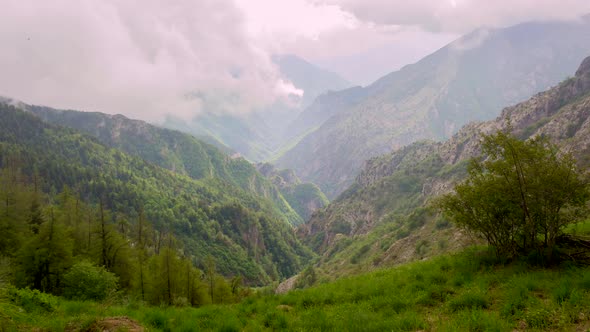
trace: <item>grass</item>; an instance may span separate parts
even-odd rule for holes
[[[573,235],[582,236],[590,236],[590,220],[586,220],[584,221],[569,225],[570,226],[566,227],[565,232]]]
[[[447,255],[390,269],[384,269],[357,276],[344,278],[304,290],[298,290],[282,295],[256,295],[234,305],[212,305],[200,308],[148,307],[133,301],[111,305],[89,302],[75,302],[58,299],[51,311],[33,310],[27,311],[5,300],[0,300],[0,331],[28,330],[34,327],[49,331],[63,331],[67,326],[82,329],[101,317],[128,316],[138,321],[150,331],[276,331],[281,330],[312,331],[511,331],[515,329],[567,331],[590,327],[590,268],[568,267],[550,269],[534,268],[519,262],[503,265],[496,262],[487,250],[474,248],[454,255]]]

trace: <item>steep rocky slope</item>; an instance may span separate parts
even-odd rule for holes
[[[329,198],[334,198],[351,184],[363,165],[363,161],[421,139],[441,140],[449,137],[469,121],[490,119],[498,115],[502,107],[527,99],[532,95],[548,88],[564,79],[573,72],[582,59],[590,52],[590,19],[572,23],[528,23],[508,28],[491,30],[481,29],[463,37],[416,63],[384,77],[364,89],[365,96],[359,101],[349,98],[352,103],[341,103],[348,98],[341,97],[333,104],[316,105],[332,115],[316,130],[309,134],[277,161],[278,167],[294,169],[302,179],[318,184]],[[356,95],[360,91],[352,90]]]
[[[429,209],[428,202],[434,197],[452,189],[454,183],[464,178],[468,159],[479,155],[480,135],[509,129],[522,140],[537,135],[545,135],[565,150],[573,152],[582,167],[590,166],[590,57],[584,60],[573,78],[568,79],[548,91],[537,94],[527,101],[505,109],[497,119],[488,122],[470,123],[446,142],[418,142],[368,161],[352,186],[326,208],[315,213],[309,222],[299,229],[300,236],[322,256],[320,266],[329,273],[338,274],[363,271],[374,266],[395,264],[425,257],[457,248],[471,241],[440,216]]]

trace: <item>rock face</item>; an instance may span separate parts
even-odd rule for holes
[[[307,224],[299,228],[299,235],[322,256],[320,266],[325,270],[340,273],[360,271],[384,264],[395,264],[425,257],[457,248],[471,240],[460,233],[441,217],[428,210],[428,203],[432,198],[452,190],[454,184],[465,176],[468,160],[480,155],[480,139],[482,134],[490,134],[500,130],[510,130],[520,138],[525,139],[539,135],[546,135],[563,150],[573,152],[582,168],[590,166],[590,57],[584,60],[573,78],[567,79],[552,89],[538,94],[526,101],[504,109],[499,117],[494,120],[466,125],[456,134],[445,142],[417,142],[388,154],[368,160],[352,186],[326,208],[315,213]]]
[[[352,183],[366,160],[422,139],[440,140],[449,138],[460,128],[471,121],[488,120],[498,116],[502,107],[519,102],[560,82],[573,72],[585,56],[590,53],[590,20],[583,20],[575,23],[528,23],[504,29],[490,30],[481,29],[461,38],[415,64],[407,66],[382,78],[371,85],[360,90],[351,90],[348,95],[337,97],[332,105],[321,99],[309,108],[316,108],[331,116],[278,160],[277,165],[283,168],[292,168],[304,180],[318,184],[330,199],[334,198]]]
[[[295,275],[284,281],[279,284],[275,291],[275,294],[283,294],[288,292],[294,289],[297,281],[298,279],[298,275]]]

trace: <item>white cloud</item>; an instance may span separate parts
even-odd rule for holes
[[[308,0],[236,0],[236,4],[244,12],[246,19],[246,27],[249,34],[267,49],[280,52],[284,46],[289,44],[298,39],[302,39],[318,41],[322,33],[336,29],[354,29],[359,23],[353,15],[344,11],[338,5],[323,4]]]
[[[189,119],[201,109],[229,112],[246,112],[282,99],[290,100],[303,93],[282,77],[271,60],[270,53],[293,53],[323,64],[346,75],[351,80],[365,83],[406,63],[415,61],[461,33],[483,25],[493,26],[513,24],[532,19],[568,19],[590,11],[590,1],[584,0],[479,0],[414,0],[174,0],[3,0],[0,10],[0,94],[30,102],[57,107],[117,113],[157,121],[169,113]]]
[[[211,101],[232,112],[244,111],[273,102],[277,98],[297,90],[282,80],[266,51],[252,44],[245,33],[244,16],[230,0],[181,0],[172,2],[164,0],[4,0],[0,13],[0,43],[3,47],[0,53],[0,94],[34,103],[59,107],[117,113],[156,121],[171,113],[188,119]]]
[[[360,20],[389,25],[416,25],[430,31],[441,32],[465,33],[482,26],[501,27],[532,20],[566,20],[579,17],[590,12],[590,1],[586,0],[465,0],[414,0],[410,1],[398,0],[324,0],[326,4],[339,5],[344,9],[352,13]]]

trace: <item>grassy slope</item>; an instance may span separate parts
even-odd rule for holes
[[[67,326],[80,328],[88,326],[98,318],[125,315],[137,320],[152,331],[180,330],[185,331],[210,330],[237,331],[283,330],[326,331],[360,330],[365,331],[412,331],[416,330],[457,331],[482,331],[545,330],[571,331],[590,327],[590,268],[563,267],[551,269],[532,268],[524,263],[498,264],[486,250],[473,248],[458,254],[441,256],[431,260],[414,263],[391,269],[385,269],[282,295],[264,295],[248,298],[240,304],[211,306],[199,308],[166,308],[144,307],[136,303],[111,305],[57,300],[54,313],[33,312],[29,313],[0,300],[0,323],[9,330],[17,326],[24,330],[39,327],[59,331]]]

